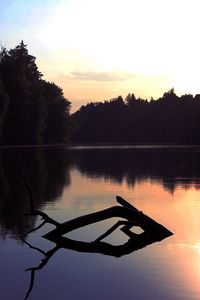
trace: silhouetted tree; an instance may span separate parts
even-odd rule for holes
[[[129,106],[127,107],[132,107],[135,103],[136,102],[136,98],[134,94],[133,93],[131,94],[129,93],[125,99],[125,103]]]
[[[178,98],[176,94],[175,93],[174,88],[171,89],[167,92],[164,93],[162,99],[164,101],[170,102],[178,100]]]
[[[149,101],[141,98],[136,99],[134,94],[128,94],[124,101],[119,97],[103,103],[100,102],[83,107],[72,116],[78,125],[77,130],[73,135],[72,140],[77,142],[120,143],[165,143],[200,144],[199,132],[200,128],[200,95],[194,97],[190,94],[179,97],[175,94],[174,89],[171,89],[158,99]]]
[[[46,111],[47,115],[46,128],[44,138],[45,143],[50,143],[53,141],[57,143],[67,142],[70,132],[71,128],[70,116],[70,110],[71,104],[64,96],[61,88],[59,88],[56,84],[44,81],[43,82],[44,94],[46,101]]]
[[[59,87],[52,83],[42,80],[42,75],[39,71],[35,61],[36,58],[28,53],[27,47],[23,41],[13,49],[7,51],[5,48],[0,51],[0,73],[5,91],[8,95],[10,99],[2,126],[3,130],[3,139],[5,144],[30,144],[53,143],[66,141],[70,130],[70,115],[69,117],[70,102],[64,98],[62,91]]]

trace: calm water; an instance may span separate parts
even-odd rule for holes
[[[89,299],[101,300],[114,299],[128,299],[185,300],[200,299],[200,220],[199,216],[200,208],[200,149],[195,147],[189,148],[142,147],[134,148],[128,147],[102,147],[94,149],[87,147],[81,147],[68,150],[63,148],[13,149],[2,149],[0,153],[0,191],[1,195],[0,206],[0,275],[0,299],[6,300],[17,299],[24,299],[31,285],[32,289],[27,299],[66,299],[70,300]],[[35,249],[31,248],[20,239],[22,235],[35,226],[41,223],[40,218],[23,216],[30,208],[30,203],[22,180],[26,181],[31,187],[36,208],[45,212],[60,223],[77,216],[107,208],[116,204],[115,195],[120,195],[146,214],[152,217],[172,231],[174,235],[163,240],[147,246],[142,249],[117,258],[112,256],[92,253],[82,253],[77,251],[62,249],[57,250],[44,266],[39,268],[41,262],[44,257],[42,253]],[[117,219],[111,219],[106,221],[86,227],[70,233],[70,237],[78,240],[91,241],[95,239],[115,223]],[[44,225],[41,229],[26,236],[26,241],[31,245],[47,252],[56,245],[41,237],[53,227],[52,225]],[[128,239],[118,228],[106,241],[114,245],[123,244]],[[39,267],[31,282],[31,271],[23,271],[32,267]]]

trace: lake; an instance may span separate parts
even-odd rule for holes
[[[0,263],[1,267],[0,296],[2,300],[41,299],[77,300],[82,299],[108,300],[113,299],[195,300],[200,299],[200,220],[199,216],[200,208],[200,147],[129,146],[83,147],[79,146],[68,149],[64,147],[24,148],[5,148],[0,150],[0,191],[1,195],[0,206]],[[64,222],[73,218],[117,205],[115,195],[120,196],[174,233],[173,235],[128,254],[118,257],[69,249],[60,248],[51,255],[47,261],[41,260],[45,257],[42,251],[47,252],[54,248],[55,244],[42,237],[46,233],[55,227],[49,223],[24,237],[25,241],[20,237],[41,223],[41,217],[24,215],[30,211],[30,201],[27,190],[22,181],[26,182],[31,190],[35,209],[43,211],[58,222]],[[118,219],[114,218],[81,228],[71,232],[67,236],[73,239],[89,242],[93,241],[115,223]],[[104,240],[113,245],[118,245],[126,243],[128,237],[118,228]],[[135,228],[139,235],[141,229]]]

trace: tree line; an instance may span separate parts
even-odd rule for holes
[[[80,108],[77,112],[72,115],[73,120],[77,123],[77,128],[72,137],[73,142],[80,143],[138,143],[147,144],[151,143],[194,144],[200,144],[200,94],[194,96],[190,94],[186,94],[179,97],[175,94],[174,89],[171,89],[158,99],[154,100],[153,97],[150,101],[140,98],[136,98],[134,94],[130,94],[124,99],[120,96],[109,101],[99,102],[92,102]]]
[[[8,50],[2,47],[0,54],[0,144],[39,144],[62,143],[67,141],[71,130],[70,111],[71,104],[64,96],[61,88],[55,84],[42,79],[42,75],[39,71],[35,61],[36,58],[28,53],[27,46],[22,42],[13,49]]]
[[[124,99],[120,96],[108,101],[100,102],[92,102],[82,107],[74,114],[70,115],[71,103],[64,96],[61,88],[54,83],[45,81],[35,62],[36,58],[28,53],[27,47],[22,40],[15,48],[8,50],[2,47],[0,51],[0,145],[47,144],[67,143],[70,137],[72,142],[81,143],[143,143],[141,144],[157,143],[200,144],[200,93],[195,96],[190,94],[186,94],[179,97],[175,93],[173,89],[163,94],[163,96],[155,100],[153,98],[149,101],[141,98],[136,98],[134,94],[129,94]]]

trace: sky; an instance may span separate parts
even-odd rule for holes
[[[200,40],[199,33],[200,23],[199,12],[200,4],[199,0],[66,0],[0,0],[0,43],[8,49],[13,48],[23,39],[27,46],[30,54],[36,56],[36,63],[39,69],[44,75],[44,79],[55,83],[63,89],[65,97],[72,102],[72,112],[87,102],[108,100],[119,95],[125,96],[129,93],[134,93],[136,97],[151,98],[158,98],[173,87],[178,95],[188,93],[195,94],[200,93]]]

